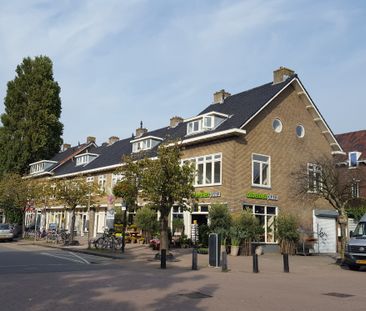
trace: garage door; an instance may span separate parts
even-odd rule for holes
[[[332,218],[319,217],[315,216],[313,226],[314,224],[314,229],[315,235],[318,240],[315,244],[315,252],[324,253],[336,253],[337,250],[336,245],[337,238],[336,229],[336,219]]]

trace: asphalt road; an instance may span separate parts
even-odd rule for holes
[[[149,260],[154,253],[143,247],[138,256],[133,254],[126,259],[116,260],[71,252],[16,243],[0,243],[0,311],[7,311],[94,311],[98,310],[113,311],[160,310],[179,311],[213,310],[284,311],[345,311],[366,311],[366,271],[356,272],[341,268],[329,257],[312,256],[308,257],[295,256],[290,258],[290,273],[283,273],[280,255],[266,254],[260,257],[260,273],[252,274],[251,257],[229,257],[229,265],[230,271],[225,273],[218,269],[207,267],[207,256],[199,256],[199,271],[190,270],[190,253],[177,256],[178,262],[168,263],[168,269],[160,270],[158,262]]]

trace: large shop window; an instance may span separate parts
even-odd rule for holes
[[[266,187],[266,188],[270,187],[270,157],[265,155],[256,154],[252,154],[252,186]]]
[[[269,243],[276,243],[275,230],[275,223],[277,215],[277,207],[272,206],[254,205],[249,205],[245,204],[243,207],[244,210],[247,210],[253,213],[263,227],[264,229],[264,233],[260,238],[260,242]]]
[[[321,180],[322,176],[322,169],[320,165],[308,163],[307,165],[308,181],[308,192],[312,193],[316,193],[320,192],[322,188],[322,184]]]
[[[193,158],[184,160],[183,162],[189,161],[195,166],[196,170],[195,186],[199,186],[220,185],[221,183],[221,177],[222,173],[221,169],[222,157],[222,153],[218,154],[214,154]]]

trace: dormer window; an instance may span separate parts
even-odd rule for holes
[[[76,164],[76,166],[85,165],[89,163],[98,157],[98,154],[88,153],[85,153],[75,156]]]
[[[359,152],[349,152],[349,167],[357,167],[358,165],[359,159],[361,155],[361,153]]]
[[[228,118],[228,115],[216,112],[210,112],[210,113],[185,120],[187,122],[188,120],[187,127],[187,135],[190,135],[205,131],[214,129],[215,128]]]
[[[53,165],[57,163],[59,163],[55,161],[44,160],[40,161],[33,163],[30,164],[30,174],[37,174],[41,173],[45,171]]]
[[[162,139],[158,137],[150,136],[146,136],[148,137],[145,137],[137,139],[131,141],[132,145],[132,152],[135,153],[146,150],[149,150],[153,148],[159,144],[164,139]]]

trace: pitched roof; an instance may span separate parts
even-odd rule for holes
[[[342,147],[344,151],[348,153],[349,152],[356,151],[361,152],[361,159],[366,159],[366,130],[361,130],[359,131],[351,132],[334,135]]]
[[[205,131],[191,135],[187,135],[187,121],[179,124],[175,128],[166,127],[146,132],[141,137],[155,136],[164,139],[174,140],[178,139],[199,138],[208,134],[213,134],[234,129],[241,129],[243,125],[249,121],[273,98],[287,85],[297,77],[296,74],[289,77],[284,81],[279,83],[274,84],[271,82],[260,86],[228,97],[220,104],[211,104],[198,114],[197,116],[212,112],[217,112],[225,114],[229,116],[227,119],[214,129]],[[62,153],[57,154],[52,160],[60,162],[65,160],[65,163],[57,167],[53,171],[54,175],[58,176],[98,170],[108,167],[116,167],[121,164],[123,155],[130,155],[132,152],[132,146],[131,141],[134,138],[127,138],[118,141],[110,145],[103,145],[99,147],[93,147],[88,151],[99,155],[96,159],[85,165],[76,166],[73,153],[77,152],[77,147],[71,148]],[[149,156],[156,156],[157,146],[149,151]]]

